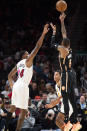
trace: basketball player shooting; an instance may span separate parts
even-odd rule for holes
[[[20,113],[17,125],[16,131],[20,131],[22,124],[24,120],[25,116],[27,112],[28,106],[29,92],[29,88],[28,86],[32,78],[33,72],[33,61],[37,53],[42,45],[43,41],[45,36],[49,30],[48,26],[50,25],[46,24],[44,27],[43,31],[41,36],[37,42],[35,47],[33,51],[32,51],[30,55],[27,51],[22,55],[22,60],[17,63],[17,64],[12,70],[9,74],[8,76],[8,80],[11,88],[13,87],[12,92],[12,103],[10,111],[7,115],[6,123],[5,127],[5,131],[7,131],[12,114],[15,110],[17,108],[19,108],[21,111],[21,113]],[[13,77],[18,71],[18,77],[17,81],[16,81],[13,86]]]
[[[61,93],[63,98],[64,110],[67,120],[70,118],[68,118],[69,116],[69,105],[68,100],[69,100],[72,106],[73,110],[73,119],[71,119],[72,123],[75,122],[76,122],[76,117],[77,113],[75,100],[74,97],[74,89],[73,91],[74,84],[74,80],[75,78],[73,77],[72,64],[72,51],[70,47],[70,41],[67,37],[67,34],[64,23],[64,20],[66,16],[64,13],[62,13],[59,18],[61,23],[61,31],[63,39],[61,43],[61,45],[55,44],[55,33],[54,35],[55,31],[54,33],[55,29],[54,31],[55,27],[54,29],[55,26],[51,25],[51,26],[53,30],[53,34],[51,40],[51,47],[55,46],[59,52],[59,58],[61,73],[62,74],[61,77]],[[74,128],[75,131],[80,129],[81,127],[80,123],[77,122],[75,126],[73,126],[72,131],[73,129]]]

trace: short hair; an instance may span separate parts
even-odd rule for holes
[[[57,72],[61,75],[61,70],[55,70],[54,73]]]
[[[63,38],[62,43],[63,41],[63,46],[66,47],[68,47],[70,44],[70,39],[68,38]]]
[[[36,83],[37,85],[37,81],[36,80],[32,80],[32,83]]]
[[[22,57],[26,51],[24,50],[23,49],[20,53],[20,59],[22,59]]]

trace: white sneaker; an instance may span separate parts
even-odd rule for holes
[[[73,126],[70,122],[70,121],[65,125],[64,130],[65,131],[69,131]]]
[[[78,123],[74,124],[72,129],[70,130],[73,131],[77,131],[81,129],[82,128],[82,124],[81,126],[80,122],[76,122]]]

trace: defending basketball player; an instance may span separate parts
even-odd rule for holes
[[[21,112],[18,120],[16,131],[20,131],[22,124],[24,120],[25,116],[27,112],[28,106],[29,92],[29,88],[28,86],[32,78],[33,72],[33,62],[34,58],[42,45],[43,41],[45,36],[49,30],[48,26],[50,25],[46,24],[44,27],[43,31],[41,36],[37,42],[35,47],[33,51],[32,51],[30,55],[27,51],[22,55],[22,60],[17,63],[17,64],[12,70],[9,74],[8,77],[9,82],[11,89],[13,86],[12,93],[12,103],[10,111],[7,116],[6,122],[6,126],[5,130],[7,130],[8,129],[9,121],[11,118],[12,114],[15,110],[16,108],[20,108]],[[17,81],[13,84],[13,77],[18,71],[18,77]]]

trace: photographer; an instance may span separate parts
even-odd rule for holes
[[[35,118],[31,116],[29,110],[25,117],[24,122],[22,126],[22,127],[21,131],[26,131],[30,129],[33,129],[35,122]]]
[[[53,110],[55,109],[48,109],[44,106],[48,103],[47,100],[47,92],[43,92],[42,96],[42,100],[38,103],[38,113],[39,111],[38,122],[36,119],[36,123],[40,124],[42,128],[40,129],[53,129],[58,128],[55,124],[55,119],[56,111]]]
[[[43,129],[56,129],[57,127],[55,123],[55,117],[56,115],[53,109],[49,109],[47,113],[46,114],[44,122]]]
[[[84,109],[81,109],[81,107],[80,103],[77,103],[77,120],[81,123],[82,127],[81,131],[86,131],[87,127],[87,113],[86,115],[87,111],[86,109],[82,110]]]
[[[44,108],[44,105],[47,104],[47,92],[45,90],[42,94],[42,98],[41,99],[38,103],[37,108],[38,106],[38,110],[41,110],[39,109]]]

